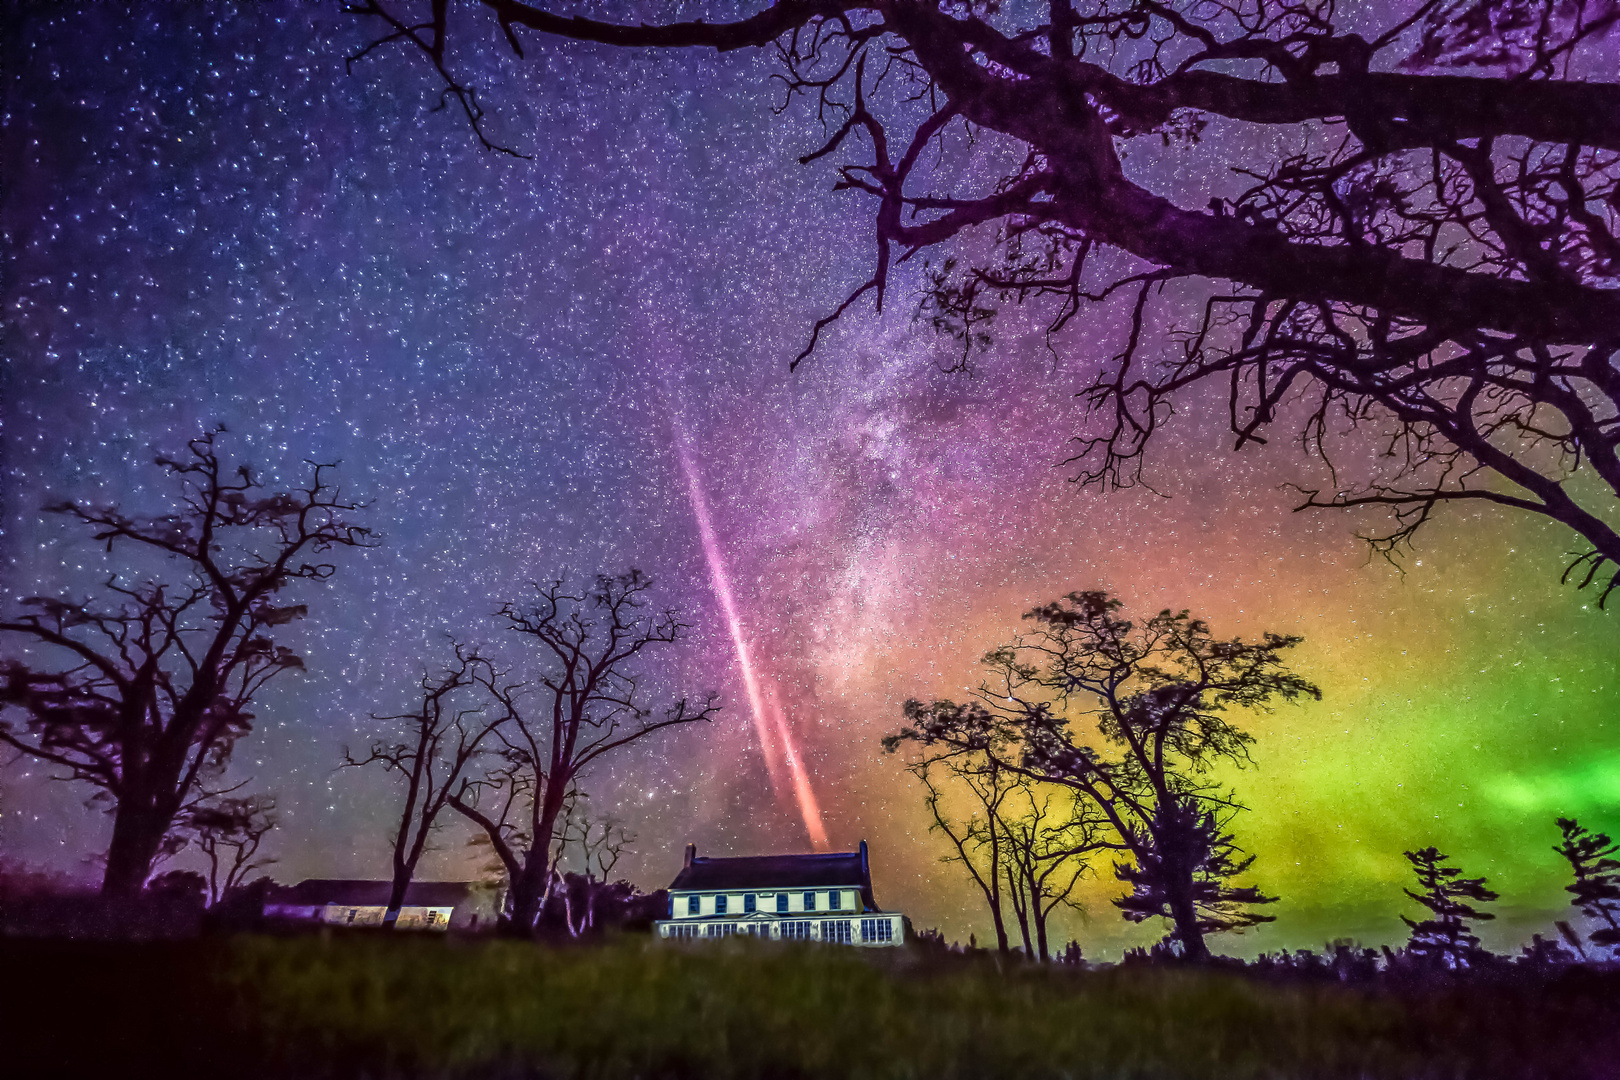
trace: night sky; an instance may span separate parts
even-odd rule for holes
[[[488,614],[538,579],[642,567],[695,626],[688,642],[650,674],[669,693],[721,692],[728,707],[713,727],[686,729],[589,777],[593,813],[615,816],[640,839],[623,868],[644,889],[668,884],[688,840],[710,855],[809,850],[814,826],[791,787],[769,776],[698,524],[697,492],[709,502],[714,542],[765,697],[783,711],[834,850],[871,842],[878,901],[958,939],[989,928],[960,871],[940,864],[915,782],[878,745],[908,697],[962,696],[980,654],[1018,630],[1023,610],[1073,589],[1108,587],[1137,614],[1188,606],[1220,634],[1303,633],[1296,669],[1322,686],[1325,700],[1250,718],[1256,767],[1230,776],[1251,811],[1236,826],[1279,921],[1211,946],[1238,954],[1355,936],[1371,944],[1403,940],[1405,849],[1435,844],[1503,895],[1484,942],[1503,948],[1569,914],[1553,816],[1620,830],[1620,619],[1556,580],[1574,540],[1557,527],[1493,512],[1442,514],[1398,570],[1368,557],[1351,516],[1294,513],[1286,483],[1320,475],[1287,438],[1232,454],[1221,402],[1202,417],[1184,409],[1149,461],[1154,492],[1077,490],[1062,463],[1081,418],[1073,395],[1120,345],[1122,310],[1100,306],[1047,345],[1038,313],[1009,313],[973,374],[946,374],[956,346],[912,320],[920,265],[899,281],[883,317],[859,305],[795,374],[786,369],[813,324],[870,272],[870,206],[832,190],[833,169],[796,163],[823,135],[802,110],[774,117],[768,54],[652,54],[534,40],[522,63],[499,54],[492,25],[464,37],[461,61],[491,106],[491,130],[533,160],[484,153],[413,57],[384,52],[345,75],[343,57],[370,33],[328,6],[47,7],[5,31],[2,567],[5,600],[90,589],[107,562],[93,542],[39,511],[49,497],[72,496],[156,507],[151,455],[223,422],[230,452],[293,480],[303,459],[340,460],[345,489],[369,499],[382,546],[349,555],[290,638],[310,668],[264,695],[233,774],[280,798],[277,877],[383,875],[390,790],[380,774],[334,773],[342,745],[363,746],[455,635],[520,661]],[[84,795],[19,762],[0,772],[0,849],[88,876],[106,824]],[[1229,184],[1219,127],[1199,148],[1141,144],[1139,167],[1194,201]],[[1106,899],[1118,888],[1104,860],[1070,932],[1096,957],[1163,932],[1124,924]],[[476,865],[453,824],[424,876],[466,875]]]

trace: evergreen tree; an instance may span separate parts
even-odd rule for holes
[[[1421,891],[1402,890],[1411,898],[1429,910],[1432,917],[1418,921],[1402,916],[1411,931],[1408,950],[1413,956],[1455,969],[1467,967],[1485,955],[1470,927],[1470,922],[1494,919],[1495,915],[1471,906],[1470,902],[1486,903],[1498,900],[1498,894],[1486,888],[1484,878],[1461,878],[1461,868],[1441,865],[1450,858],[1431,846],[1420,850],[1404,852],[1416,872]]]
[[[1557,823],[1562,833],[1563,843],[1554,850],[1569,862],[1574,874],[1574,882],[1565,889],[1573,895],[1572,903],[1592,922],[1606,924],[1591,932],[1588,939],[1594,944],[1613,948],[1620,957],[1620,861],[1614,857],[1620,850],[1607,834],[1590,832],[1573,819],[1558,818]]]
[[[1156,916],[1173,920],[1172,891],[1176,867],[1191,867],[1193,900],[1200,932],[1206,934],[1246,928],[1274,920],[1274,916],[1251,910],[1252,905],[1273,903],[1278,898],[1263,895],[1257,887],[1231,885],[1230,880],[1248,870],[1255,856],[1244,857],[1214,811],[1195,800],[1169,799],[1155,809],[1157,844],[1149,844],[1143,837],[1136,861],[1115,864],[1115,877],[1132,886],[1132,892],[1113,901],[1129,922],[1141,922]]]

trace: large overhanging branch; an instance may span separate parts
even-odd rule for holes
[[[805,163],[870,147],[869,161],[840,163],[838,187],[872,196],[877,255],[872,275],[815,327],[805,358],[830,324],[868,293],[881,311],[892,265],[973,232],[995,231],[992,257],[926,289],[924,308],[969,351],[990,341],[983,327],[999,301],[1059,297],[1058,330],[1084,302],[1100,303],[1124,285],[1136,285],[1130,342],[1084,397],[1111,428],[1081,443],[1106,458],[1084,478],[1117,484],[1140,456],[1176,393],[1211,377],[1232,382],[1230,423],[1240,445],[1257,441],[1295,396],[1312,395],[1304,436],[1321,452],[1329,407],[1342,408],[1355,427],[1378,411],[1414,450],[1406,473],[1321,498],[1328,505],[1430,506],[1465,498],[1527,509],[1565,523],[1591,544],[1590,571],[1620,558],[1610,506],[1586,505],[1566,483],[1571,469],[1588,466],[1620,496],[1620,238],[1620,83],[1569,79],[1577,48],[1620,25],[1620,13],[1574,14],[1544,0],[1550,33],[1500,51],[1525,55],[1505,77],[1449,74],[1445,63],[1498,63],[1478,50],[1459,6],[1428,0],[1372,40],[1339,29],[1329,0],[1259,0],[1243,5],[1107,0],[1082,8],[1069,0],[1026,6],[910,0],[777,0],[729,21],[631,25],[568,15],[518,0],[481,0],[520,56],[528,33],[632,48],[776,48],[790,95],[809,94],[832,135]],[[1199,137],[1200,113],[1297,135],[1310,148],[1276,161],[1237,141],[1235,170],[1256,181],[1248,193],[1189,209],[1150,188],[1153,170],[1121,166],[1124,146]],[[1155,373],[1132,365],[1149,338],[1148,302],[1167,282],[1185,277],[1232,283],[1242,313],[1236,346],[1202,330]],[[999,132],[1023,146],[1026,159],[987,190],[938,192],[933,150],[967,160],[976,128]],[[368,0],[352,9],[384,20],[386,37],[423,51],[453,93],[463,92],[447,42],[450,3],[432,0],[417,21],[392,13],[411,4]],[[1489,355],[1518,376],[1485,377],[1482,418],[1470,417],[1447,381],[1459,377],[1458,353]],[[1413,463],[1427,454],[1446,464],[1463,454],[1460,487],[1411,487]],[[1088,254],[1109,247],[1141,261],[1093,285]],[[1563,472],[1531,469],[1529,454],[1551,443]],[[1475,466],[1520,488],[1495,498]],[[1551,408],[1568,422],[1555,432],[1537,418],[1536,408]]]
[[[1026,141],[1047,154],[1069,189],[1056,205],[1059,219],[1092,237],[1158,265],[1189,273],[1237,281],[1267,292],[1366,305],[1441,325],[1479,327],[1542,341],[1584,343],[1620,328],[1620,295],[1613,290],[1516,281],[1405,257],[1388,250],[1298,243],[1269,228],[1216,214],[1187,211],[1125,179],[1098,103],[1151,129],[1179,108],[1199,108],[1251,122],[1281,125],[1340,116],[1391,118],[1404,146],[1504,134],[1569,143],[1620,148],[1620,86],[1550,81],[1513,82],[1473,77],[1306,71],[1283,83],[1182,69],[1144,86],[1127,82],[1095,64],[1040,52],[1028,34],[1012,40],[972,14],[961,18],[916,0],[781,0],[740,21],[631,26],[560,14],[516,0],[484,0],[521,53],[514,25],[569,39],[632,47],[733,49],[766,45],[815,21],[847,21],[852,13],[872,12],[882,19],[879,29],[896,34],[968,120]],[[410,37],[442,63],[445,5],[435,4],[435,34]],[[1017,80],[977,62],[983,54]],[[933,231],[947,237],[959,230],[942,224]],[[381,14],[374,3],[362,13]]]

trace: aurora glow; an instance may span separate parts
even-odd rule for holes
[[[772,114],[769,55],[637,54],[551,42],[478,78],[493,117],[535,160],[483,154],[413,64],[377,60],[346,77],[342,58],[365,34],[330,7],[155,5],[137,16],[108,4],[76,11],[39,8],[9,49],[3,155],[17,172],[4,191],[6,360],[1,381],[4,591],[12,598],[94,585],[102,556],[38,511],[49,495],[123,499],[150,476],[143,461],[222,420],[244,458],[293,471],[301,458],[342,459],[345,485],[372,498],[385,546],[348,561],[296,641],[311,672],[263,697],[236,774],[282,796],[279,877],[376,875],[386,864],[382,781],[333,771],[340,744],[364,742],[371,712],[393,712],[450,633],[488,637],[490,610],[533,578],[641,566],[696,625],[689,650],[655,677],[690,693],[719,688],[730,706],[723,719],[591,778],[592,799],[640,837],[628,876],[649,889],[668,883],[687,841],[712,854],[801,850],[820,822],[832,850],[870,841],[879,900],[963,940],[987,922],[928,830],[917,787],[878,745],[907,698],[959,695],[983,652],[1017,630],[1023,610],[1075,588],[1111,588],[1137,613],[1187,606],[1222,633],[1301,632],[1298,669],[1324,688],[1325,701],[1254,718],[1256,767],[1231,777],[1251,811],[1237,825],[1279,922],[1214,947],[1235,952],[1403,938],[1404,849],[1435,843],[1504,895],[1485,943],[1505,947],[1567,914],[1552,817],[1575,813],[1591,828],[1620,832],[1620,613],[1601,615],[1556,581],[1572,542],[1554,527],[1497,513],[1446,511],[1399,572],[1367,559],[1350,517],[1295,514],[1283,483],[1316,474],[1285,440],[1233,454],[1218,409],[1173,423],[1151,464],[1158,495],[1074,490],[1061,462],[1090,365],[1118,348],[1123,310],[1104,306],[1077,320],[1049,352],[1036,317],[1012,314],[975,378],[940,373],[955,347],[911,322],[903,282],[883,319],[858,309],[792,377],[785,370],[810,329],[869,270],[868,207],[830,190],[831,172],[793,162],[822,138],[811,117]],[[70,868],[98,848],[102,822],[77,791],[17,765],[0,771],[0,847]],[[1159,934],[1124,924],[1106,902],[1116,883],[1101,864],[1083,916],[1064,926],[1096,957]],[[1202,189],[1219,125],[1202,147],[1140,163]],[[682,404],[692,461],[664,423],[664,384]],[[452,837],[427,873],[464,873],[470,856]]]
[[[685,442],[684,435],[677,422],[674,437],[676,453],[684,475],[716,599],[720,605],[735,651],[761,753],[778,799],[790,787],[810,841],[818,851],[828,851],[828,841],[816,795],[799,758],[796,745],[773,686],[768,700],[751,658],[747,638],[739,615],[724,556],[716,539],[707,498]]]

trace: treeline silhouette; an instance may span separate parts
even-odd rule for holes
[[[63,500],[47,509],[86,528],[117,565],[88,600],[33,596],[0,620],[0,742],[90,788],[114,823],[98,900],[63,877],[13,862],[0,863],[0,920],[11,932],[157,936],[262,927],[273,859],[264,848],[277,823],[275,795],[246,793],[226,776],[235,748],[252,734],[254,697],[271,681],[304,665],[278,635],[326,596],[338,552],[379,542],[360,521],[366,504],[343,495],[329,463],[308,463],[304,486],[270,488],[252,465],[228,463],[216,428],[155,462],[173,497],[157,514]],[[1026,613],[1032,628],[984,657],[986,674],[968,701],[906,702],[904,727],[882,740],[886,751],[907,750],[936,831],[985,903],[999,954],[1085,966],[1078,943],[1056,948],[1053,918],[1103,859],[1125,889],[1113,902],[1127,921],[1163,920],[1166,937],[1126,962],[1214,962],[1206,938],[1268,922],[1275,897],[1244,881],[1257,860],[1237,846],[1230,826],[1245,807],[1211,769],[1252,764],[1241,712],[1320,698],[1318,687],[1286,666],[1298,636],[1218,639],[1204,620],[1167,609],[1140,623],[1124,617],[1120,600],[1096,590],[1072,593]],[[717,701],[663,693],[647,678],[648,659],[683,639],[687,625],[676,610],[651,604],[652,581],[635,569],[574,584],[559,577],[500,607],[492,617],[515,656],[451,639],[448,659],[423,671],[407,710],[372,714],[385,733],[342,765],[381,770],[398,783],[388,915],[396,915],[418,866],[450,815],[467,823],[507,893],[501,926],[508,934],[590,940],[650,923],[666,901],[614,876],[633,835],[618,821],[592,817],[583,778],[593,764],[659,733],[713,718]],[[1474,930],[1498,895],[1431,845],[1407,851],[1415,877],[1405,945],[1374,950],[1337,943],[1324,952],[1262,956],[1256,971],[1459,972],[1613,962],[1620,954],[1620,851],[1609,835],[1560,816],[1558,852],[1571,868],[1570,898],[1584,926],[1563,919],[1510,960],[1484,951]],[[924,931],[914,942],[924,953],[975,952]]]
[[[273,793],[248,794],[228,775],[234,752],[253,733],[255,700],[271,682],[305,664],[280,637],[333,595],[322,587],[337,574],[339,552],[381,542],[361,521],[367,504],[343,495],[332,463],[308,462],[303,486],[271,486],[254,466],[225,458],[222,426],[189,441],[183,453],[155,457],[168,504],[152,513],[68,499],[44,509],[84,528],[108,555],[108,572],[88,598],[30,596],[0,617],[0,745],[51,770],[56,779],[88,786],[113,825],[97,899],[64,878],[13,863],[0,864],[0,914],[12,930],[149,937],[191,933],[206,925],[251,926],[275,882],[261,873],[276,862],[263,848],[278,820]],[[449,812],[472,826],[506,888],[501,927],[511,934],[597,935],[610,926],[647,924],[659,902],[611,873],[633,836],[615,822],[588,818],[584,776],[593,764],[666,730],[712,719],[718,713],[716,695],[654,702],[645,667],[651,655],[680,641],[689,628],[675,609],[651,605],[652,580],[634,568],[573,584],[561,578],[531,585],[529,598],[501,604],[494,622],[525,646],[509,664],[452,639],[450,662],[421,676],[415,708],[372,717],[389,731],[359,756],[344,750],[345,767],[379,766],[400,783],[386,923],[392,925],[414,874]],[[183,854],[199,869],[174,866]]]

